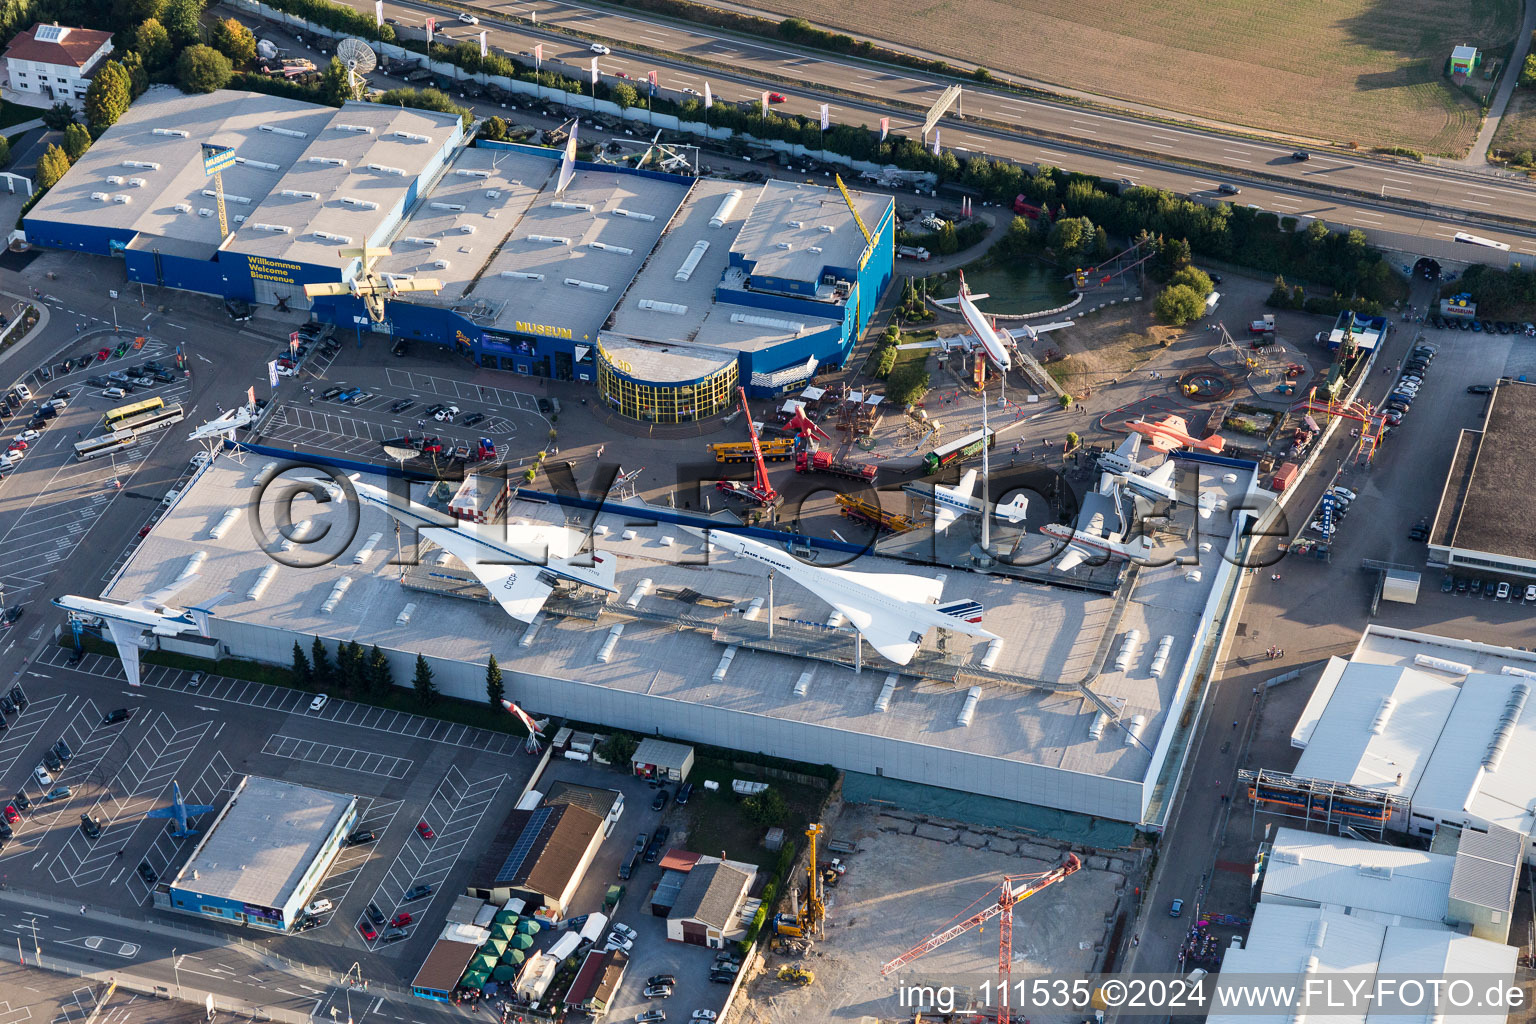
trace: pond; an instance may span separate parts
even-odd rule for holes
[[[979,303],[984,312],[1000,315],[1021,315],[1060,307],[1070,300],[1072,293],[1070,282],[1059,268],[1035,258],[1000,260],[981,267],[966,268],[966,278],[972,294],[989,294],[989,298]],[[953,297],[958,291],[958,275],[953,274],[936,286],[930,282],[930,296],[941,298]]]

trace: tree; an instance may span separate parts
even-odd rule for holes
[[[311,665],[299,642],[295,640],[293,646],[292,676],[295,684],[300,688],[306,690],[312,689],[313,679]]]
[[[116,0],[113,6],[117,14],[128,24],[137,23],[147,20],[160,18],[164,4],[164,0]]]
[[[83,103],[87,124],[96,138],[114,124],[128,108],[131,102],[131,79],[118,61],[108,61],[94,74]]]
[[[388,694],[394,687],[391,668],[387,658],[379,647],[375,644],[371,648],[369,656],[368,675],[368,685],[371,692],[381,695]]]
[[[0,135],[0,167],[7,165],[10,161],[12,155],[9,141]]]
[[[40,189],[49,189],[61,179],[70,167],[68,156],[61,148],[54,144],[50,144],[38,161],[36,173],[37,184]]]
[[[166,0],[159,20],[164,24],[173,42],[179,46],[187,46],[199,40],[200,17],[203,11],[203,0]]]
[[[1094,238],[1094,225],[1088,217],[1063,217],[1052,226],[1049,245],[1062,259],[1073,259],[1084,254],[1091,248]]]
[[[930,378],[922,363],[914,361],[906,364],[893,371],[887,379],[886,393],[889,400],[899,406],[914,404],[919,401],[929,388]]]
[[[311,650],[312,676],[316,687],[326,687],[333,681],[334,673],[324,642],[316,635],[313,639]]]
[[[333,57],[322,74],[319,88],[323,102],[330,105],[339,106],[352,98],[352,82],[350,72],[340,60]]]
[[[504,686],[501,672],[493,654],[488,659],[486,678],[486,690],[488,703],[494,713],[502,710],[501,702],[504,697]]]
[[[742,807],[749,819],[760,825],[775,825],[783,823],[788,810],[785,800],[775,789],[769,789],[742,800]]]
[[[233,70],[229,60],[223,54],[209,46],[197,44],[183,50],[176,63],[177,83],[183,91],[189,93],[208,93],[224,87],[229,82]]]
[[[70,123],[74,123],[76,115],[73,107],[64,101],[55,104],[42,114],[42,120],[47,127],[56,131],[64,131]]]
[[[63,147],[72,164],[80,159],[90,147],[92,142],[91,135],[86,127],[77,123],[71,123],[64,131]]]
[[[438,693],[433,680],[433,672],[423,656],[418,654],[416,661],[413,685],[418,701],[424,706],[428,706],[436,700]]]
[[[1182,326],[1200,317],[1204,309],[1204,298],[1186,283],[1167,286],[1159,294],[1154,304],[1154,310],[1159,319],[1173,326]]]
[[[1168,282],[1171,286],[1181,284],[1187,285],[1202,297],[1210,294],[1213,289],[1213,282],[1205,272],[1193,266],[1186,266],[1172,274]]]
[[[228,18],[216,24],[211,36],[213,46],[227,57],[235,67],[242,67],[252,62],[256,56],[256,40],[252,31],[234,18]]]
[[[354,692],[363,682],[360,659],[360,649],[355,655],[352,643],[338,643],[337,654],[336,685],[342,692]]]
[[[1521,73],[1519,77],[1518,84],[1523,87],[1528,87],[1536,84],[1536,54],[1529,54],[1525,59]]]
[[[608,98],[622,109],[626,109],[637,104],[639,97],[635,88],[624,82],[619,82],[610,86],[608,90]]]
[[[479,138],[491,141],[505,141],[508,135],[508,127],[506,122],[498,116],[492,116],[482,124],[479,134]]]
[[[140,54],[146,67],[156,69],[163,67],[170,61],[172,54],[171,38],[164,26],[156,19],[151,18],[144,21],[136,29],[134,35],[133,49]]]
[[[135,50],[130,49],[123,52],[120,59],[120,63],[129,77],[130,87],[130,100],[136,100],[148,88],[149,77],[141,55]]]
[[[627,766],[638,748],[639,742],[635,736],[626,732],[618,731],[610,734],[601,746],[601,755],[611,764]]]

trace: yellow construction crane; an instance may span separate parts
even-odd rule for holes
[[[834,175],[835,182],[851,212],[856,223],[868,244],[872,245],[874,240],[859,214],[848,190],[839,175]]]
[[[340,257],[346,262],[360,258],[362,265],[357,275],[345,282],[306,284],[303,289],[308,298],[327,296],[352,295],[362,300],[373,322],[383,322],[385,318],[385,300],[404,292],[441,291],[442,281],[432,278],[420,278],[374,271],[377,262],[390,254],[388,247],[365,247],[338,250]]]

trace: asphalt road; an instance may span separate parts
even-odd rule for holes
[[[957,110],[940,122],[941,144],[959,153],[984,153],[1021,162],[1052,165],[1209,199],[1222,181],[1242,185],[1241,201],[1286,216],[1320,218],[1336,224],[1446,239],[1464,228],[1536,255],[1536,239],[1514,231],[1476,224],[1481,216],[1520,217],[1536,222],[1536,189],[1520,181],[1454,168],[1372,159],[1339,151],[1318,151],[1307,162],[1293,160],[1294,145],[1238,138],[1056,103],[967,89]],[[707,79],[715,96],[738,103],[759,100],[766,89],[783,93],[787,100],[774,109],[816,118],[825,101],[832,123],[875,124],[882,115],[892,117],[892,132],[916,132],[921,118],[889,104],[928,108],[949,83],[913,71],[794,50],[775,42],[752,42],[719,35],[711,30],[551,0],[473,4],[488,15],[484,25],[468,25],[428,4],[390,2],[384,10],[405,37],[422,39],[427,14],[438,17],[438,41],[476,40],[483,29],[491,46],[515,54],[531,54],[535,44],[544,43],[544,64],[569,76],[585,78],[592,58],[587,39],[570,37],[563,29],[601,38],[615,50],[597,58],[602,75],[630,79],[644,95],[646,74],[656,70],[661,93],[681,99],[686,90],[701,92]],[[1393,200],[1427,203],[1444,212],[1428,217]],[[669,55],[665,58],[623,49],[626,42]],[[372,13],[372,0],[345,0],[355,8]],[[992,131],[974,123],[979,116],[1004,127]],[[1337,197],[1335,189],[1350,189],[1352,196]],[[1193,170],[1174,162],[1205,165]],[[1131,153],[1105,152],[1111,146]]]

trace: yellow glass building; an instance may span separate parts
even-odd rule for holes
[[[732,353],[694,347],[652,345],[627,339],[600,339],[597,349],[598,389],[604,401],[622,416],[644,422],[667,423],[691,422],[724,412],[735,402],[738,379],[737,357]]]

